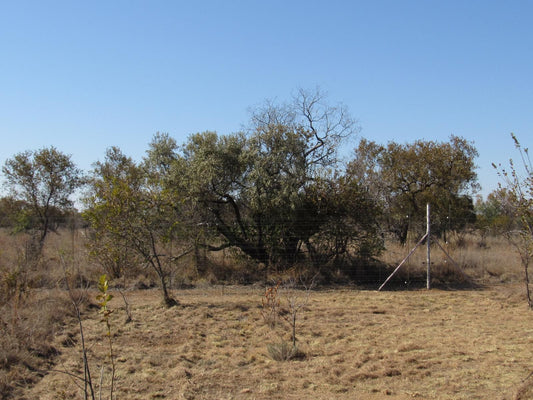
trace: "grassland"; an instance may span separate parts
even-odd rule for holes
[[[265,325],[261,313],[262,288],[248,287],[207,288],[175,291],[181,305],[168,309],[161,306],[159,293],[152,291],[131,291],[127,295],[132,307],[133,322],[124,325],[125,316],[118,296],[111,302],[118,310],[113,315],[115,353],[117,357],[116,399],[123,399],[383,399],[509,399],[515,397],[533,368],[533,322],[518,285],[506,285],[476,290],[425,290],[380,292],[343,289],[313,291],[298,323],[298,344],[306,358],[282,362],[271,360],[266,344],[279,342],[281,333],[274,333]],[[81,391],[67,375],[50,371],[33,387],[26,390],[23,395],[29,399],[58,399],[81,398]],[[85,314],[86,340],[89,344],[89,358],[96,375],[101,364],[107,364],[104,329],[95,310]],[[56,337],[55,346],[62,351],[53,368],[81,374],[83,366],[75,328]]]
[[[454,247],[451,243],[448,250],[461,269],[473,278],[473,285],[449,285],[445,281],[455,274],[455,267],[436,251],[434,258],[435,288],[429,291],[417,288],[416,281],[421,275],[424,252],[414,255],[412,261],[401,270],[398,283],[378,293],[375,285],[320,287],[310,292],[309,300],[297,316],[297,344],[304,356],[288,361],[274,361],[267,349],[268,345],[290,340],[290,332],[282,322],[273,330],[265,322],[262,312],[263,285],[218,285],[199,280],[192,289],[172,289],[179,306],[168,308],[162,306],[160,293],[157,289],[137,290],[129,284],[124,291],[134,320],[126,324],[125,304],[116,289],[110,304],[114,351],[116,358],[115,399],[503,399],[533,399],[530,374],[533,370],[533,319],[525,300],[519,260],[506,243],[498,239],[480,247],[474,239],[469,243]],[[0,397],[24,399],[64,399],[83,398],[82,382],[71,375],[84,376],[79,329],[65,292],[61,287],[61,269],[53,266],[60,261],[51,252],[47,260],[48,272],[39,278],[45,284],[24,294],[18,303],[16,293],[4,300],[1,320],[3,333],[0,353]],[[102,398],[109,398],[110,368],[105,328],[95,303],[96,290],[75,290],[76,297],[83,300],[82,317],[89,362],[95,388],[103,387]],[[404,257],[409,248],[389,246],[383,262],[393,265]],[[40,269],[27,274],[34,281],[44,272]],[[4,261],[3,278],[14,274]],[[76,273],[96,274],[97,270],[92,266]]]

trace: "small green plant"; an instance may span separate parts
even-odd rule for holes
[[[106,274],[104,274],[99,277],[98,288],[99,293],[96,297],[100,309],[99,311],[102,316],[102,322],[105,323],[106,329],[106,335],[108,339],[109,352],[108,354],[111,364],[111,375],[110,396],[110,400],[113,400],[114,383],[116,366],[115,365],[115,358],[113,350],[113,344],[111,331],[110,316],[114,311],[109,309],[108,304],[112,299],[113,295],[108,293],[109,285]],[[100,385],[100,398],[101,396],[102,385]]]
[[[80,307],[80,299],[70,287],[67,269],[67,263],[64,254],[60,253],[60,258],[63,265],[65,276],[65,281],[70,299],[74,307],[76,316],[79,326],[84,372],[83,376],[79,376],[66,371],[58,371],[66,374],[83,383],[83,387],[79,387],[83,390],[84,400],[96,400],[96,395],[92,378],[87,351]],[[105,274],[100,276],[98,283],[98,293],[96,299],[100,308],[99,311],[102,317],[101,321],[105,324],[106,329],[105,334],[108,339],[109,357],[111,364],[111,378],[109,399],[113,400],[116,368],[111,329],[111,324],[110,317],[113,312],[109,307],[109,302],[113,299],[113,295],[109,293],[109,282]],[[100,373],[99,395],[97,399],[101,400],[102,396],[104,372],[104,365],[101,366]]]
[[[83,377],[71,373],[66,371],[57,371],[63,373],[83,382],[83,386],[82,388],[84,396],[84,400],[90,399],[95,400],[95,395],[91,372],[87,355],[87,347],[85,342],[85,338],[80,306],[82,302],[80,297],[75,294],[69,282],[68,263],[66,256],[64,252],[60,252],[59,256],[63,268],[67,293],[75,311],[75,316],[79,326],[80,340],[84,372],[83,373]]]

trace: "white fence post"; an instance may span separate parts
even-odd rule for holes
[[[427,288],[429,291],[431,284],[430,286],[431,278],[431,252],[430,248],[431,242],[430,237],[431,239],[430,230],[430,205],[431,204],[427,203],[427,229],[426,233],[427,247],[427,261],[426,259],[427,265]]]

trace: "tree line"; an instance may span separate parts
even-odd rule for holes
[[[69,157],[53,147],[20,153],[7,160],[2,168],[9,194],[0,201],[0,224],[34,233],[37,252],[41,250],[48,233],[67,221],[66,215],[74,215],[72,197],[76,189],[84,188],[82,217],[90,232],[90,250],[114,276],[120,275],[124,267],[133,262],[149,266],[159,276],[166,303],[173,302],[167,290],[169,268],[184,256],[201,252],[232,249],[257,269],[283,271],[296,266],[325,271],[339,265],[352,265],[379,255],[388,237],[405,243],[409,232],[424,232],[426,202],[432,206],[433,232],[444,236],[448,231],[460,231],[483,220],[483,230],[497,226],[493,219],[503,214],[495,195],[474,205],[474,196],[478,188],[475,160],[478,154],[474,144],[460,137],[450,136],[449,141],[418,140],[411,143],[390,142],[384,145],[365,139],[360,139],[348,161],[342,159],[341,152],[359,134],[360,128],[343,105],[330,105],[321,92],[301,91],[287,104],[268,102],[253,111],[246,127],[240,132],[223,135],[210,131],[192,134],[181,145],[167,133],[155,133],[142,160],[135,161],[116,147],[110,147],[89,173],[80,172]]]

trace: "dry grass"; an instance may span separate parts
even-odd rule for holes
[[[66,325],[73,316],[73,309],[71,301],[66,291],[62,289],[65,285],[65,276],[69,276],[73,288],[72,295],[80,300],[80,306],[85,307],[84,291],[77,288],[87,280],[82,277],[93,273],[86,260],[76,263],[69,261],[68,266],[61,262],[59,255],[66,252],[61,246],[75,245],[75,240],[65,240],[65,236],[51,235],[45,254],[37,260],[27,257],[29,237],[23,234],[11,235],[4,231],[0,232],[0,399],[21,398],[21,391],[37,381],[44,374],[40,371],[50,370],[61,346],[56,345],[57,338],[63,334]],[[76,253],[82,255],[82,250]],[[84,265],[83,272],[80,265]]]
[[[267,349],[273,338],[261,315],[262,288],[256,287],[223,287],[175,291],[181,306],[168,309],[161,306],[159,293],[154,290],[129,292],[134,322],[123,325],[124,316],[122,312],[113,313],[114,342],[117,359],[116,399],[335,399],[339,398],[356,399],[510,399],[520,393],[528,393],[523,381],[533,368],[533,328],[531,313],[523,299],[521,286],[506,285],[482,290],[460,291],[426,290],[383,292],[342,289],[314,291],[306,308],[301,315],[298,346],[307,357],[278,363],[269,357]],[[24,395],[27,399],[60,399],[81,398],[81,392],[71,379],[60,373],[50,372],[35,386],[27,389]],[[106,354],[103,328],[96,311],[86,315],[85,329],[93,370],[98,372]],[[55,368],[80,373],[82,366],[79,347],[62,346],[58,337],[54,345],[62,351]],[[116,296],[110,307],[120,308],[120,301]]]
[[[63,329],[66,320],[72,316],[69,312],[71,308],[69,299],[63,291],[34,291],[30,294],[21,296],[16,295],[0,307],[0,399],[9,398],[19,398],[22,389],[36,382],[42,374],[41,370],[47,370],[52,366],[52,361],[59,352],[56,342]]]
[[[117,357],[116,399],[335,399],[339,398],[358,399],[522,399],[533,398],[533,345],[533,327],[521,285],[522,269],[517,255],[505,240],[490,237],[482,243],[474,235],[452,240],[444,246],[463,271],[472,278],[478,289],[463,284],[464,290],[441,290],[460,287],[454,284],[461,276],[437,246],[433,251],[433,274],[436,291],[415,290],[417,280],[424,282],[425,248],[419,249],[399,272],[396,283],[385,289],[410,289],[379,292],[344,288],[312,291],[309,303],[298,314],[297,332],[299,356],[289,361],[274,362],[268,348],[290,340],[289,330],[273,332],[265,323],[261,310],[264,289],[258,286],[211,286],[214,281],[247,281],[246,267],[233,267],[231,255],[219,254],[208,265],[206,276],[198,276],[192,266],[184,278],[182,270],[176,270],[174,293],[181,305],[170,309],[161,306],[159,289],[126,291],[134,322],[127,324],[121,296],[117,293],[110,306],[118,311],[111,315]],[[87,259],[79,232],[67,232],[59,236],[52,234],[45,249],[45,255],[38,265],[24,264],[24,238],[0,234],[0,398],[35,399],[60,399],[83,398],[75,379],[59,371],[82,375],[83,369],[78,329],[64,288],[65,269],[73,288],[97,280],[101,270]],[[84,324],[94,383],[98,385],[101,364],[108,366],[105,330],[96,309],[84,309]],[[411,248],[390,244],[382,258],[383,265],[396,266]],[[153,276],[130,276],[130,286],[152,287]],[[196,289],[178,290],[181,280],[196,284]],[[383,274],[371,288],[377,288],[389,273],[385,268]],[[109,370],[104,368],[104,386],[108,384]]]
[[[490,285],[517,282],[523,279],[523,272],[519,255],[509,242],[500,237],[489,237],[482,240],[477,235],[466,235],[459,237],[450,237],[447,243],[439,240],[440,248],[437,244],[433,244],[431,249],[432,273],[433,283],[444,286],[464,281],[463,273],[474,283],[478,285]],[[397,281],[408,283],[421,283],[425,286],[426,272],[426,247],[424,243],[409,258],[408,262],[399,270]],[[390,266],[396,266],[404,259],[415,246],[415,242],[401,247],[398,243],[388,243],[386,251],[381,258],[381,261]],[[386,276],[382,278],[383,282]]]

